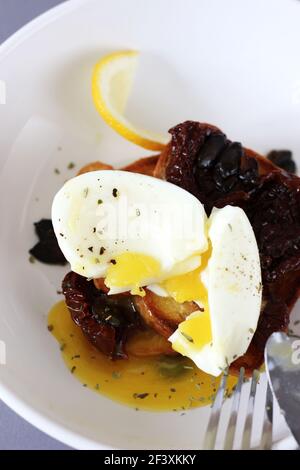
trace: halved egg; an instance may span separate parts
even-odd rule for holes
[[[54,199],[52,209],[52,218],[55,232],[60,246],[73,271],[88,278],[105,278],[105,282],[111,294],[129,291],[135,294],[143,294],[142,287],[154,283],[160,282],[173,276],[180,275],[195,269],[201,264],[201,254],[206,251],[208,246],[205,228],[207,218],[202,204],[188,192],[174,185],[152,177],[123,171],[112,171],[107,170],[87,173],[69,180],[57,194]]]
[[[260,312],[262,291],[260,261],[255,237],[249,221],[244,211],[237,207],[227,206],[222,209],[214,209],[208,221],[208,236],[211,247],[211,252],[206,267],[200,274],[201,279],[207,293],[207,297],[198,299],[203,302],[203,308],[198,312],[192,313],[178,328],[170,338],[174,349],[183,355],[191,358],[199,368],[212,375],[217,376],[236,359],[246,352],[256,329]]]

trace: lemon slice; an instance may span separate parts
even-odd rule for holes
[[[162,150],[169,139],[162,136],[151,132],[139,129],[129,122],[124,115],[125,109],[134,79],[138,60],[138,52],[134,51],[122,51],[109,54],[102,58],[94,67],[92,79],[92,95],[95,106],[101,116],[106,122],[110,126],[118,133],[128,140],[146,149],[153,150]]]

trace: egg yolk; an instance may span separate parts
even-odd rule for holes
[[[201,273],[207,266],[211,253],[211,245],[205,253],[201,255],[201,266],[196,269],[185,274],[174,276],[160,283],[160,286],[167,291],[170,296],[180,303],[187,301],[200,301],[203,306],[203,311],[198,310],[190,315],[186,320],[179,324],[178,331],[182,337],[183,341],[175,341],[172,345],[173,349],[183,355],[187,355],[187,351],[197,351],[207,344],[212,343],[212,336],[210,315],[209,310],[207,289],[201,280]],[[142,287],[150,283],[153,279],[161,278],[162,274],[160,263],[152,257],[142,254],[125,252],[112,259],[105,280],[105,285],[109,288],[115,287],[120,288],[124,288],[131,287],[131,294],[135,295],[144,296],[145,292]]]
[[[201,273],[207,266],[212,251],[211,244],[208,249],[201,257],[201,266],[195,270],[186,274],[174,277],[163,282],[162,285],[177,302],[192,301],[199,300],[203,306],[203,311],[197,311],[191,314],[186,320],[179,324],[178,330],[185,341],[175,341],[172,345],[173,349],[183,355],[187,355],[187,351],[198,351],[208,344],[212,342],[212,333],[207,290],[201,280]]]
[[[201,255],[201,266],[198,268],[188,273],[170,278],[160,284],[177,302],[182,303],[186,301],[193,301],[198,300],[204,305],[207,310],[208,306],[208,301],[207,290],[201,280],[201,273],[206,267],[209,259],[211,255],[211,245],[206,252]]]
[[[205,308],[204,312],[196,312],[192,314],[183,322],[179,324],[178,329],[180,333],[189,344],[189,349],[196,350],[200,350],[204,346],[212,342],[212,337],[211,324],[209,310]],[[182,344],[181,342],[175,342],[172,346],[176,351],[186,356],[186,344]]]
[[[105,285],[109,288],[115,287],[120,288],[131,286],[131,294],[136,295],[144,296],[146,292],[141,288],[154,281],[153,279],[161,277],[162,273],[161,267],[159,262],[150,256],[142,254],[126,252],[116,256],[112,261],[107,271],[105,281]],[[160,283],[161,287],[167,291],[169,295],[179,303],[198,300],[205,306],[205,310],[208,310],[208,304],[207,291],[201,280],[201,272],[207,265],[211,252],[211,247],[205,253],[201,255],[201,266],[198,268],[185,274],[174,276]]]
[[[132,286],[131,294],[136,295],[144,296],[146,292],[140,287],[147,285],[152,279],[161,275],[160,263],[152,257],[146,255],[135,253],[129,253],[125,252],[117,256],[112,260],[107,272],[105,283],[108,288],[115,287],[123,288],[127,286]]]
[[[169,294],[172,297],[179,303],[187,301],[201,300],[201,302],[207,304],[207,292],[205,287],[201,281],[200,275],[201,273],[202,267],[195,270],[185,274],[173,277],[161,283],[161,285]]]

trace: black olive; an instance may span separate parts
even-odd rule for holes
[[[239,177],[241,181],[248,185],[255,185],[257,182],[259,177],[259,173],[258,164],[255,158],[245,158],[243,168],[240,172]]]
[[[214,134],[209,136],[201,147],[197,154],[197,164],[198,168],[202,168],[203,169],[211,167],[218,157],[226,145],[226,136],[223,134]]]
[[[233,142],[226,147],[222,152],[220,156],[219,161],[216,166],[216,169],[219,173],[222,178],[227,178],[234,175],[238,174],[240,168],[241,160],[243,153],[242,145],[237,142]]]
[[[34,223],[36,233],[39,237],[39,241],[29,252],[33,257],[42,262],[48,264],[65,265],[67,262],[58,244],[56,236],[53,227],[51,219],[42,219],[38,222]]]
[[[207,194],[215,190],[215,184],[210,175],[207,171],[199,168],[196,168],[195,174],[195,178],[198,186],[201,192],[205,192]]]
[[[274,150],[268,153],[267,157],[268,159],[281,168],[287,171],[292,173],[296,173],[297,169],[295,161],[294,161],[292,152],[288,150]]]
[[[296,164],[294,160],[290,161],[289,163],[285,164],[285,165],[284,169],[289,172],[295,174],[297,172],[297,168]]]
[[[218,168],[214,170],[213,177],[214,182],[217,187],[218,190],[222,191],[223,181],[224,181],[222,177],[219,169]]]
[[[234,190],[233,189],[237,183],[237,177],[234,175],[229,177],[224,180],[223,179],[222,188],[223,192],[228,192],[232,190]]]
[[[40,239],[44,239],[50,237],[48,236],[52,237],[54,231],[53,229],[53,225],[51,219],[42,219],[38,222],[34,223],[36,233],[39,238]]]
[[[58,244],[56,238],[50,239],[48,239],[38,242],[29,252],[33,257],[41,262],[48,264],[59,265],[65,265],[67,262],[63,254],[60,249]]]
[[[223,179],[225,178],[222,176],[220,168],[216,168],[214,174],[214,181],[218,189],[224,193],[226,193],[232,190],[236,184],[238,180],[237,179],[237,175],[233,175],[228,177],[228,178]]]

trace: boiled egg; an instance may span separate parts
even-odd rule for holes
[[[143,287],[149,284],[158,283],[172,277],[182,275],[195,269],[201,265],[201,256],[207,249],[208,245],[205,226],[207,219],[203,206],[193,195],[174,185],[152,177],[123,171],[112,171],[107,170],[87,173],[69,180],[55,196],[52,208],[52,219],[55,232],[61,249],[70,264],[73,271],[88,278],[105,278],[105,283],[111,294],[130,291],[134,294],[144,295]]]
[[[214,209],[208,221],[208,236],[210,248],[207,263],[203,270],[197,268],[205,294],[200,297],[193,297],[203,305],[179,325],[177,330],[169,339],[177,352],[192,359],[199,368],[212,375],[217,376],[223,371],[236,359],[244,354],[247,350],[257,326],[261,305],[262,290],[260,260],[254,232],[244,211],[237,207],[227,206],[221,209]]]

